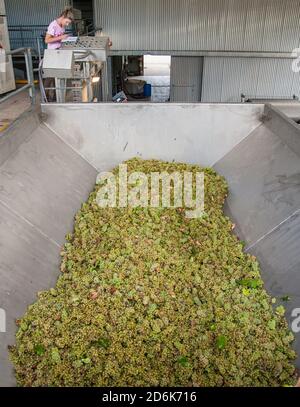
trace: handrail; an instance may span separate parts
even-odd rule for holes
[[[45,33],[48,27],[44,25],[20,25],[18,26],[9,26],[8,30],[10,34],[10,43],[12,49],[16,44],[19,48],[21,47],[26,48],[30,47],[32,50],[34,56],[38,56],[39,62],[42,58],[43,48],[43,38],[42,40],[43,33]],[[15,34],[19,35],[16,38]]]
[[[27,84],[14,91],[10,92],[9,94],[2,98],[0,98],[0,104],[8,100],[18,94],[24,91],[29,90],[29,94],[31,101],[31,105],[34,105],[36,101],[35,87],[34,80],[34,76],[32,60],[32,52],[31,48],[19,48],[14,50],[6,52],[6,55],[13,55],[21,53],[25,54],[24,55],[26,67],[27,80],[28,82]]]

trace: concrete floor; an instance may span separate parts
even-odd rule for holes
[[[0,134],[9,127],[9,125],[19,117],[26,111],[30,109],[31,105],[29,96],[28,91],[24,91],[8,100],[2,104],[0,104]],[[37,98],[39,101],[39,93],[37,90]]]

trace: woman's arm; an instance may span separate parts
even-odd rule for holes
[[[45,43],[47,44],[55,42],[61,41],[69,37],[68,36],[67,34],[64,34],[60,36],[54,37],[56,36],[51,36],[51,35],[47,33],[45,39]]]

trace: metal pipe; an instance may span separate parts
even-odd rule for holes
[[[27,52],[24,52],[25,63],[26,69],[26,73],[28,82],[30,85],[29,74],[28,76],[29,69],[28,54]]]
[[[39,64],[38,72],[39,76],[39,82],[41,94],[41,97],[42,103],[46,103],[48,102],[44,86],[43,82],[42,71],[43,64],[43,60],[42,58]]]
[[[30,91],[31,100],[31,104],[34,105],[36,101],[35,89],[34,82],[34,76],[33,71],[32,58],[31,49],[29,48],[27,49],[28,67],[27,78],[30,85],[31,86]]]
[[[17,83],[15,84],[22,85],[28,84],[28,80],[26,79],[17,79],[15,82]],[[34,84],[37,85],[39,84],[39,81],[38,80],[34,80]],[[33,70],[36,71],[38,70]]]
[[[145,55],[182,56],[212,57],[230,57],[235,58],[239,57],[246,58],[263,58],[296,59],[292,56],[292,52],[276,52],[254,51],[256,52],[248,51],[208,51],[204,50],[192,51],[194,50],[189,51],[167,50],[163,51],[143,50],[118,50],[110,49],[110,56],[138,56]]]
[[[6,52],[7,55],[15,55],[13,54],[23,53],[23,55],[26,51],[27,50],[31,48],[24,47],[20,47],[22,48],[17,48],[17,49]]]
[[[26,85],[10,93],[6,96],[0,99],[0,104],[8,100],[14,96],[26,90],[31,88],[31,85],[29,84]]]
[[[80,86],[76,86],[70,87],[67,86],[63,87],[44,87],[45,90],[66,90],[77,89],[81,89],[84,87]]]
[[[83,59],[87,58],[91,53],[91,51],[77,50],[75,52],[74,50],[74,55],[83,53],[84,54],[79,56],[81,57],[75,57],[75,61],[81,61]]]
[[[14,55],[19,53],[23,53],[25,59],[26,69],[28,84],[12,92],[11,92],[6,96],[0,99],[0,103],[2,103],[20,93],[28,89],[29,89],[29,95],[31,99],[31,104],[34,105],[36,101],[35,91],[34,78],[32,60],[31,48],[25,48],[27,47],[23,48],[20,48],[7,52],[7,55]]]
[[[37,46],[38,52],[39,62],[40,62],[42,58],[41,53],[40,41],[38,37],[36,40],[37,40]]]

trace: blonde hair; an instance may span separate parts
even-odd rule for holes
[[[66,6],[62,12],[60,16],[61,17],[69,19],[73,21],[74,19],[73,7],[69,6]]]

